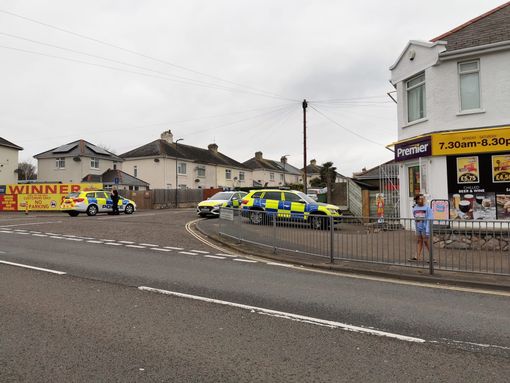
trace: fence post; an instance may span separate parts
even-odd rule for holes
[[[428,221],[429,229],[429,274],[432,275],[434,274],[434,268],[433,243],[434,243],[433,236],[433,220],[429,219]]]
[[[334,221],[333,216],[329,216],[329,220],[330,236],[330,263],[334,264]]]
[[[273,231],[273,253],[276,254],[276,214],[272,217]]]
[[[237,225],[234,225],[239,228],[238,238],[238,244],[241,244],[242,242],[242,236],[243,224],[241,211],[240,209],[242,208],[239,208],[235,210],[232,208],[234,211],[233,210],[234,216],[234,221],[232,222],[235,222],[236,210],[237,210],[238,218],[237,217],[238,223]]]

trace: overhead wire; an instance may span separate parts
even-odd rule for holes
[[[196,70],[164,60],[133,50],[126,48],[98,39],[47,23],[12,12],[6,10],[0,9],[0,13],[3,13],[18,18],[34,23],[68,34],[87,40],[113,48],[141,57],[179,69],[210,78],[237,86],[241,88],[249,89],[260,94],[264,94],[268,97],[283,99],[289,101],[299,101],[299,100],[276,94],[277,93],[262,90],[232,81],[224,79],[220,77]]]

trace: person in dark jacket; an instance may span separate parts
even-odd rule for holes
[[[112,192],[111,198],[112,200],[112,213],[115,215],[119,215],[119,210],[118,206],[119,198],[118,192],[115,188]]]

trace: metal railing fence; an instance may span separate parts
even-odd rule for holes
[[[265,247],[280,252],[300,254],[325,258],[332,262],[343,260],[349,261],[403,266],[426,269],[432,274],[436,270],[444,270],[503,275],[510,275],[510,221],[467,221],[449,220],[421,221],[427,228],[428,235],[423,236],[422,254],[418,254],[418,241],[416,231],[416,220],[407,218],[391,218],[382,220],[374,217],[341,217],[341,219],[320,215],[311,215],[305,220],[301,217],[293,215],[282,216],[272,212],[249,212],[228,208],[221,208],[234,211],[224,219],[220,219],[219,234],[243,242]]]

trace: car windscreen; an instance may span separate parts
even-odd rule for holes
[[[232,193],[220,192],[218,193],[217,193],[208,199],[211,200],[229,200],[232,195]]]
[[[306,202],[309,203],[314,203],[315,205],[316,201],[312,199],[312,198],[305,194],[301,192],[296,193]]]

